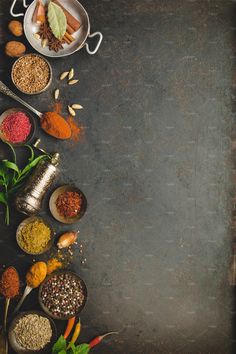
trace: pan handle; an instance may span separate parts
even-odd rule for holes
[[[99,36],[99,39],[97,44],[94,50],[90,50],[89,45],[88,43],[85,43],[85,46],[88,53],[92,55],[96,53],[98,50],[103,39],[103,36],[101,32],[95,32],[92,34],[88,35],[89,38],[96,37],[94,36]]]
[[[19,17],[24,16],[24,13],[14,13],[14,8],[17,1],[18,0],[13,0],[10,10],[10,12],[11,16],[15,17]],[[26,4],[26,0],[23,0],[23,4],[24,8],[26,8],[29,6]]]

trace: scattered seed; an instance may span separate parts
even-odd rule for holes
[[[41,44],[43,48],[45,48],[48,42],[48,40],[47,39],[43,39]]]
[[[41,37],[40,36],[38,33],[34,33],[34,37],[36,40],[40,40]]]
[[[74,116],[76,115],[76,113],[72,107],[68,105],[68,110],[71,115]]]
[[[72,108],[76,110],[78,109],[79,110],[80,109],[84,109],[82,108],[84,107],[79,104],[74,104],[73,103]]]
[[[67,71],[65,72],[63,72],[60,76],[60,80],[64,80],[68,75],[70,73]]]
[[[67,83],[70,85],[73,85],[77,83],[79,80],[75,79],[71,80]]]
[[[56,101],[57,100],[59,96],[60,91],[58,90],[60,89],[56,89],[54,93],[54,97]]]
[[[69,74],[68,79],[71,80],[74,76],[74,70],[72,67],[69,72]]]

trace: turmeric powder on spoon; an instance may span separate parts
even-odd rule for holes
[[[44,131],[48,134],[56,138],[61,139],[69,139],[71,136],[71,130],[70,126],[66,120],[56,112],[47,112],[43,114],[41,121],[41,126]]]

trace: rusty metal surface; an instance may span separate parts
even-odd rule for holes
[[[69,104],[72,98],[86,107],[79,118],[85,129],[85,136],[76,147],[52,139],[39,132],[46,149],[63,153],[60,179],[57,184],[74,182],[86,195],[89,205],[86,215],[80,222],[81,240],[84,244],[87,261],[83,266],[77,257],[74,266],[87,283],[90,298],[81,318],[83,324],[82,339],[87,340],[102,332],[118,330],[120,335],[97,348],[94,353],[135,354],[224,354],[231,353],[234,338],[232,316],[234,297],[228,283],[228,272],[231,249],[230,215],[231,165],[229,160],[230,136],[233,121],[231,81],[233,72],[236,23],[234,0],[115,0],[83,0],[82,3],[89,12],[92,28],[103,31],[104,40],[98,53],[92,57],[83,50],[65,60],[50,60],[55,76],[73,65],[78,70],[80,79],[78,91],[64,89],[63,96],[64,103]],[[0,226],[0,264],[16,264],[23,274],[31,260],[16,248],[15,229],[22,217],[15,213],[11,227]],[[0,78],[8,84],[10,61],[3,55],[3,43],[11,37],[6,31],[8,1],[1,0],[0,28],[1,54]],[[50,108],[51,96],[44,92],[41,96],[28,98],[29,103],[42,111]],[[11,100],[0,96],[1,111],[15,105]],[[26,301],[24,309],[35,308],[37,301],[36,295]],[[63,231],[63,227],[55,221],[57,232]],[[52,89],[57,87],[59,80],[55,80]],[[47,213],[46,200],[43,215]],[[4,156],[2,145],[0,155]]]

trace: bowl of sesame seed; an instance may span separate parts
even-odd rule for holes
[[[85,305],[87,300],[87,288],[85,282],[75,273],[71,271],[66,270],[62,270],[53,273],[47,277],[41,285],[39,289],[39,301],[40,305],[44,312],[54,319],[59,320],[68,320],[68,319],[78,315],[81,312]]]
[[[25,94],[32,95],[38,94],[46,91],[49,87],[52,81],[52,69],[50,63],[42,56],[38,54],[33,53],[27,54],[22,56],[15,61],[12,67],[11,76],[12,81],[18,90]]]

